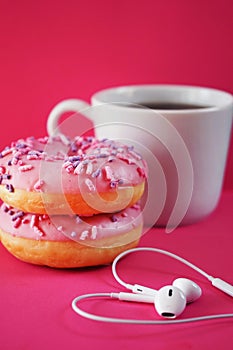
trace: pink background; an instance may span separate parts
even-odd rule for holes
[[[65,98],[78,97],[88,101],[93,93],[103,88],[126,84],[153,83],[169,83],[202,85],[225,90],[233,94],[233,57],[232,36],[233,0],[176,0],[140,0],[104,0],[59,0],[55,1],[1,0],[0,5],[0,104],[1,120],[0,149],[13,140],[30,135],[41,136],[45,134],[47,115],[55,104]],[[132,327],[97,324],[80,318],[71,311],[70,302],[77,294],[119,290],[119,286],[113,280],[110,267],[66,271],[37,267],[17,261],[0,244],[0,341],[4,349],[99,349],[141,349],[147,347],[151,349],[196,349],[217,348],[232,349],[232,320],[174,327]],[[203,267],[208,272],[224,278],[232,283],[232,265],[233,141],[232,137],[224,184],[224,193],[217,209],[207,220],[192,226],[179,228],[169,236],[161,230],[153,229],[143,237],[141,245],[156,246],[178,253]],[[216,291],[201,277],[179,266],[179,271],[186,273],[200,283],[204,291],[204,298],[186,310],[185,317],[214,313],[231,312],[232,300],[221,292]],[[175,265],[155,259],[150,269],[146,270],[150,261],[148,256],[134,264],[142,264],[139,281],[137,271],[129,267],[128,273],[135,282],[158,287],[179,276]],[[119,313],[123,316],[153,318],[152,306],[121,306],[110,303],[94,303],[94,312]],[[153,271],[159,265],[159,271]]]
[[[231,0],[195,1],[178,0],[140,1],[131,0],[105,1],[89,0],[83,1],[73,0],[45,1],[14,0],[0,2],[0,53],[1,57],[0,72],[1,82],[0,89],[1,133],[0,146],[3,147],[13,139],[30,135],[39,136],[46,133],[45,124],[48,113],[55,104],[64,98],[79,97],[88,100],[93,93],[103,88],[124,84],[153,83],[172,83],[202,85],[225,90],[233,94],[233,70],[232,27],[233,8]],[[225,180],[225,188],[233,188],[232,174],[233,170],[233,142],[232,140]]]

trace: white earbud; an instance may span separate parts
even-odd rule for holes
[[[162,287],[155,296],[154,303],[155,308],[159,315],[165,318],[175,318],[181,314],[184,310],[186,305],[186,298],[180,289],[171,285],[170,285]]]
[[[184,311],[186,304],[187,304],[196,300],[201,296],[202,292],[201,288],[194,282],[188,279],[184,278],[178,278],[173,282],[172,286],[167,286],[163,287],[156,293],[155,298],[155,307],[160,316],[167,318],[174,318],[180,315]]]
[[[136,302],[154,303],[155,308],[159,315],[166,318],[175,318],[181,314],[184,311],[186,304],[196,300],[199,298],[202,292],[200,287],[197,284],[190,280],[185,278],[179,278],[174,281],[172,285],[165,286],[158,290],[159,291],[153,289],[138,285],[134,285],[133,293],[112,293],[111,296],[120,300]]]
[[[189,303],[190,303],[196,300],[201,296],[202,292],[201,288],[194,282],[186,278],[179,278],[175,280],[174,281],[172,285],[178,288],[182,291],[186,298],[186,302]]]

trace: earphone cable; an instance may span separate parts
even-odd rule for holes
[[[184,319],[168,320],[153,320],[131,319],[126,319],[110,317],[107,317],[90,313],[83,310],[77,305],[81,300],[95,298],[112,298],[117,297],[117,293],[94,293],[90,294],[86,294],[76,297],[72,302],[72,307],[75,312],[81,316],[92,320],[97,321],[112,323],[130,324],[147,325],[169,325],[186,323],[210,320],[232,318],[233,314],[219,314],[188,318]],[[233,297],[233,286],[219,278],[212,277],[200,268],[181,257],[168,251],[157,248],[145,247],[138,247],[123,252],[117,256],[113,262],[112,267],[112,271],[113,275],[117,282],[126,288],[134,292],[136,285],[129,284],[122,280],[119,276],[116,270],[116,266],[120,259],[129,254],[134,252],[143,251],[148,251],[160,253],[168,256],[177,260],[191,268],[199,273],[205,277],[211,282],[213,286],[219,289],[232,297]],[[149,293],[152,292],[150,288],[145,288],[146,290],[150,289]],[[153,291],[157,293],[158,291],[152,290]]]
[[[110,317],[102,316],[90,313],[83,310],[77,305],[79,301],[87,299],[96,298],[111,298],[111,293],[93,293],[91,294],[87,294],[76,297],[72,302],[72,308],[76,313],[85,318],[95,321],[111,323],[126,324],[149,325],[171,325],[188,323],[195,322],[205,321],[217,319],[223,319],[232,318],[233,314],[220,314],[195,317],[183,319],[169,320],[154,320],[126,319]]]
[[[175,254],[168,251],[157,248],[145,247],[139,247],[137,248],[133,248],[123,252],[117,256],[113,262],[112,267],[112,271],[113,275],[117,282],[126,288],[132,290],[134,286],[123,281],[119,276],[116,270],[116,266],[119,261],[120,260],[127,255],[134,252],[144,251],[148,251],[155,252],[168,256],[177,260],[191,268],[199,273],[205,277],[210,281],[214,281],[214,277],[211,276],[207,273],[195,265],[183,258]]]

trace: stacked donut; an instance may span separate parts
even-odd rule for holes
[[[131,147],[106,139],[100,141],[92,137],[77,137],[71,140],[63,135],[52,137],[37,138],[31,137],[14,142],[0,153],[0,197],[3,202],[0,209],[0,238],[3,245],[15,256],[21,260],[35,264],[61,268],[66,268],[99,265],[110,263],[121,252],[137,245],[142,231],[142,216],[138,202],[144,191],[147,169],[145,162],[139,154]]]

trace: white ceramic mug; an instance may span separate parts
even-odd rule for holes
[[[47,127],[49,135],[60,132],[59,119],[66,112],[71,111],[81,113],[94,122],[96,137],[103,138],[117,139],[125,143],[133,144],[146,159],[149,167],[149,176],[146,196],[144,200],[144,212],[145,220],[148,225],[158,224],[167,227],[167,232],[171,231],[180,224],[191,224],[203,218],[212,212],[217,205],[221,192],[232,124],[233,106],[233,96],[226,92],[214,89],[202,87],[175,85],[137,85],[119,87],[106,89],[96,93],[92,96],[90,105],[83,101],[76,99],[66,100],[59,103],[51,112],[48,119]],[[180,109],[176,106],[164,107],[160,104],[189,104]],[[146,107],[153,103],[159,103],[161,107],[153,109]],[[79,114],[71,116],[76,118]]]

